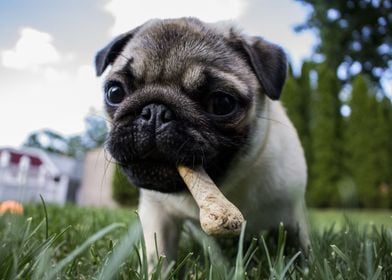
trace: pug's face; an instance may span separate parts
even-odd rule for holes
[[[108,65],[113,65],[105,80],[104,91],[106,109],[112,121],[112,126],[107,143],[107,149],[136,186],[168,193],[181,191],[187,188],[176,170],[179,164],[191,167],[202,165],[209,175],[217,182],[224,177],[233,159],[240,150],[245,150],[258,114],[257,97],[265,94],[274,100],[278,98],[285,78],[286,64],[283,52],[277,47],[260,39],[250,38],[246,40],[233,29],[223,30],[195,19],[154,20],[116,38],[96,55],[96,63],[97,75],[101,75]]]

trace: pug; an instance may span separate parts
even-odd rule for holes
[[[197,222],[199,210],[176,169],[180,164],[191,168],[202,167],[218,186],[227,199],[239,209],[247,221],[246,233],[250,235],[257,234],[262,230],[273,230],[283,223],[289,235],[297,240],[303,249],[309,245],[304,198],[307,180],[307,169],[303,150],[296,131],[278,100],[286,77],[287,63],[284,51],[278,46],[258,37],[248,36],[230,23],[205,23],[195,18],[180,18],[178,19],[151,20],[134,29],[115,38],[96,55],[95,62],[97,77],[101,75],[111,65],[104,82],[104,98],[107,113],[111,120],[112,125],[106,144],[106,148],[122,169],[131,182],[140,189],[139,212],[149,257],[156,256],[155,235],[159,253],[171,260],[175,258],[182,224],[186,218]]]

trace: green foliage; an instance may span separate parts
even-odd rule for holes
[[[61,154],[66,155],[68,154],[67,147],[67,139],[63,136],[58,133],[48,129],[44,129],[30,134],[23,145],[23,146],[35,148],[44,149],[49,152]]]
[[[102,266],[103,257],[109,253],[114,240],[118,240],[125,233],[125,224],[134,221],[134,214],[128,210],[121,210],[111,211],[103,209],[82,208],[71,205],[63,207],[48,205],[46,216],[41,205],[27,205],[25,209],[25,216],[16,216],[7,214],[0,217],[0,263],[0,279],[54,279],[48,276],[60,268],[61,272],[57,271],[57,276],[62,279],[75,279],[81,275],[91,275]],[[124,225],[113,224],[120,222]]]
[[[115,168],[112,180],[113,199],[114,198],[120,205],[129,206],[135,206],[137,205],[138,197],[138,193],[139,193],[137,188],[131,184],[118,165],[116,165]]]
[[[303,147],[308,165],[308,173],[312,175],[312,163],[313,159],[311,137],[311,128],[312,124],[311,119],[312,100],[314,97],[314,89],[312,88],[310,76],[311,71],[314,70],[315,65],[311,62],[303,62],[299,76],[295,76],[291,68],[289,70],[289,74],[283,89],[281,100],[289,117],[297,131]]]
[[[313,90],[310,83],[310,72],[313,66],[312,62],[304,62],[302,66],[300,76],[296,77],[290,67],[288,79],[286,81],[282,94],[282,100],[287,112],[297,131],[305,151],[308,162],[311,157],[310,134],[310,123],[309,121],[310,117],[311,99]]]
[[[316,30],[320,38],[317,48],[317,52],[325,56],[325,60],[335,71],[339,66],[346,71],[346,77],[342,77],[348,81],[354,73],[349,68],[355,63],[360,65],[364,74],[365,74],[378,84],[382,74],[387,71],[392,60],[392,54],[391,50],[392,46],[392,19],[391,14],[392,4],[391,0],[370,1],[366,0],[295,0],[311,6],[310,13],[305,23],[296,28],[300,31],[306,29]]]
[[[392,173],[390,168],[392,164],[392,108],[391,99],[384,97],[378,98],[375,90],[362,74],[357,76],[354,80],[350,94],[351,98],[347,104],[351,109],[351,116],[343,118],[340,112],[342,102],[339,97],[340,89],[340,84],[334,72],[327,64],[318,65],[316,88],[312,88],[309,72],[316,66],[308,63],[303,65],[301,76],[297,77],[290,72],[282,97],[282,101],[286,108],[289,116],[296,128],[303,144],[308,165],[309,179],[307,197],[308,205],[322,207],[368,207],[387,208],[392,206]]]
[[[384,143],[386,147],[385,154],[388,155],[388,162],[386,166],[387,167],[391,167],[392,165],[392,102],[391,100],[387,98],[383,98],[382,103],[382,109],[385,122],[385,143]],[[389,182],[389,192],[392,192],[392,173],[389,168],[389,170],[383,176],[383,178],[386,178],[385,181]],[[390,204],[392,207],[392,195],[389,195],[390,199]]]
[[[388,152],[391,139],[391,134],[386,133],[390,130],[390,125],[385,114],[388,113],[388,108],[383,108],[384,103],[377,100],[375,94],[363,76],[359,75],[353,82],[352,98],[350,104],[352,111],[348,120],[346,134],[347,163],[348,168],[357,188],[359,194],[361,206],[370,207],[387,207],[391,204],[389,200],[391,156]]]
[[[338,97],[339,89],[339,83],[334,73],[325,65],[321,65],[318,74],[318,85],[313,102],[313,111],[311,137],[312,137],[312,162],[309,188],[307,193],[310,204],[314,206],[326,207],[327,206],[335,206],[339,204],[337,185],[340,179],[342,167],[341,160],[341,126],[340,101]]]
[[[392,207],[392,106],[390,98],[382,97],[384,92],[380,88],[381,77],[388,79],[391,70],[392,56],[392,19],[391,14],[392,0],[371,1],[365,0],[333,0],[329,1],[315,0],[295,0],[308,6],[309,14],[304,23],[296,27],[296,31],[314,30],[320,38],[315,50],[318,60],[323,61],[318,70],[318,83],[309,100],[303,98],[302,92],[312,88],[309,81],[309,73],[303,69],[300,77],[289,77],[283,97],[283,101],[293,122],[297,129],[304,147],[308,163],[309,179],[307,198],[309,205],[327,207],[333,206],[354,207]],[[343,117],[340,112],[343,103],[351,109],[351,115]],[[351,99],[348,103],[344,93],[348,88],[352,88]],[[306,67],[316,67],[310,63]],[[292,91],[296,94],[287,97]],[[361,77],[356,77],[360,73]]]
[[[85,145],[87,149],[92,149],[98,147],[102,147],[105,142],[108,131],[108,129],[105,120],[100,116],[95,113],[96,114],[92,114],[86,117],[85,119],[86,129],[82,137],[83,139],[84,145]]]
[[[286,235],[281,226],[275,241],[270,242],[262,236],[257,236],[249,241],[245,237],[230,239],[231,245],[219,249],[217,240],[202,233],[199,227],[188,224],[184,227],[179,254],[176,262],[164,268],[165,257],[159,256],[157,265],[150,267],[146,259],[144,243],[140,238],[140,227],[133,210],[115,209],[82,208],[72,205],[64,207],[48,205],[46,217],[41,205],[28,205],[24,216],[0,215],[0,279],[231,279],[392,279],[392,233],[390,228],[385,228],[380,225],[369,227],[368,222],[374,218],[371,211],[358,220],[362,226],[344,220],[342,214],[335,212],[332,217],[329,212],[312,211],[311,221],[324,222],[323,226],[317,226],[312,233],[312,251],[309,259],[305,260],[298,252],[288,253],[285,243]],[[390,223],[389,212],[379,213],[374,216],[384,216],[382,222]],[[333,220],[341,221],[340,228],[331,226]],[[232,254],[226,251],[236,251]],[[353,217],[360,217],[356,213]],[[149,276],[148,271],[153,271]]]

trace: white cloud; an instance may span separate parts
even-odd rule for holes
[[[296,1],[288,0],[271,1],[267,0],[247,0],[247,8],[244,13],[238,20],[243,27],[245,32],[255,35],[264,37],[266,39],[281,46],[287,53],[291,62],[295,68],[299,68],[304,59],[309,59],[311,54],[312,46],[316,45],[317,39],[314,33],[310,32],[295,33],[293,27],[303,22],[309,11],[302,5]]]
[[[98,109],[102,107],[101,81],[95,77],[95,72],[92,65],[75,64],[75,58],[72,53],[64,54],[59,52],[54,45],[50,34],[29,27],[21,29],[20,36],[13,48],[0,52],[0,70],[7,72],[6,67],[19,70],[18,74],[7,74],[7,79],[3,79],[0,85],[1,100],[0,105],[0,127],[3,132],[0,138],[0,145],[7,145],[16,146],[22,143],[30,132],[45,128],[52,129],[66,135],[80,132],[84,130],[84,119],[89,113],[92,108]]]
[[[247,3],[243,0],[201,0],[195,1],[173,0],[160,1],[152,0],[137,0],[133,1],[125,0],[110,0],[105,8],[115,19],[114,25],[111,30],[112,36],[129,30],[139,25],[152,18],[171,18],[189,16],[194,16],[208,22],[212,22],[220,20],[235,19],[242,15]]]
[[[49,65],[60,61],[60,55],[52,43],[52,38],[50,34],[28,27],[21,29],[20,37],[14,48],[9,50],[6,50],[1,53],[2,65],[6,67],[21,70],[29,69],[35,70],[40,67],[45,65]]]
[[[55,68],[51,67],[46,67],[42,69],[43,78],[48,82],[55,83],[62,82],[67,79],[68,79],[70,75],[69,74],[67,71],[63,70],[59,70]]]
[[[309,58],[312,46],[316,44],[316,37],[311,32],[306,32],[299,34],[294,33],[292,28],[296,24],[302,23],[308,11],[301,5],[292,1],[286,0],[277,1],[261,0],[201,0],[195,1],[173,0],[160,1],[154,0],[110,0],[105,6],[105,10],[109,12],[114,18],[114,23],[110,31],[112,35],[117,35],[133,28],[152,18],[171,18],[189,16],[194,16],[208,22],[212,22],[231,19],[236,20],[246,33],[262,36],[269,40],[282,46],[287,52],[292,63],[298,69],[303,59]]]
[[[17,78],[0,82],[1,101],[0,104],[0,127],[3,132],[0,138],[0,145],[9,145],[16,146],[22,143],[26,139],[27,135],[33,131],[45,128],[49,128],[66,135],[78,133],[84,130],[84,119],[89,113],[92,107],[98,109],[102,108],[102,96],[101,81],[95,77],[95,73],[93,67],[89,65],[80,65],[77,69],[71,70],[58,69],[53,67],[46,67],[35,71],[29,75],[27,71],[21,74],[26,82],[19,83]]]
[[[84,117],[90,112],[90,108],[102,108],[102,97],[101,80],[96,78],[92,66],[88,65],[78,65],[77,55],[60,53],[54,44],[53,38],[50,34],[28,27],[22,29],[14,48],[0,52],[0,66],[21,70],[16,74],[11,71],[0,83],[0,128],[2,132],[0,139],[0,145],[18,145],[25,139],[28,133],[43,128],[50,128],[65,134],[77,133],[84,129]],[[114,17],[114,25],[110,27],[111,35],[116,35],[135,27],[152,18],[168,18],[188,16],[194,16],[209,22],[230,19],[236,20],[243,26],[245,31],[252,34],[264,36],[272,41],[280,44],[292,54],[295,59],[305,56],[309,49],[310,39],[292,34],[290,25],[297,21],[301,22],[303,13],[288,0],[275,1],[259,0],[201,0],[195,1],[173,0],[160,1],[154,0],[108,0],[104,9]],[[63,35],[54,33],[55,37]]]

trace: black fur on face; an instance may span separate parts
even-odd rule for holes
[[[268,57],[272,52],[263,47],[264,53],[258,56],[246,54],[252,50],[241,47],[243,42],[230,33],[223,34],[195,19],[180,19],[176,20],[153,21],[120,36],[99,52],[96,58],[97,75],[101,75],[108,65],[113,66],[106,80],[105,90],[108,97],[114,84],[117,91],[121,89],[120,100],[114,99],[115,103],[106,101],[106,108],[113,125],[107,141],[107,149],[113,157],[122,167],[129,178],[136,186],[168,193],[185,190],[185,185],[178,173],[177,166],[181,164],[190,167],[203,166],[212,179],[219,184],[239,150],[244,149],[248,140],[252,124],[251,117],[256,95],[260,90],[259,81],[280,67],[275,66],[281,59],[272,60]],[[277,79],[276,89],[270,86],[271,96],[278,96],[281,81]],[[251,65],[254,61],[258,62],[259,58],[267,58],[271,63],[267,65]],[[267,45],[273,52],[279,51],[275,46]],[[265,75],[256,75],[255,71],[267,71]],[[230,109],[218,107],[222,101]],[[253,45],[256,52],[259,45]]]
[[[242,128],[241,131],[228,127],[223,119],[216,120],[216,116],[206,114],[203,102],[204,96],[192,99],[178,88],[158,86],[148,86],[134,92],[128,96],[121,106],[114,111],[108,110],[111,114],[114,125],[111,130],[107,143],[107,148],[111,154],[121,166],[133,183],[138,187],[157,190],[163,192],[177,192],[185,189],[185,185],[178,174],[177,167],[180,164],[193,167],[202,165],[213,179],[219,180],[225,173],[233,157],[244,143],[248,132],[247,127]],[[173,112],[174,116],[173,120],[160,130],[153,126],[143,126],[141,110],[150,104],[163,104]],[[236,114],[227,117],[226,121],[235,118],[241,118],[241,107]]]

